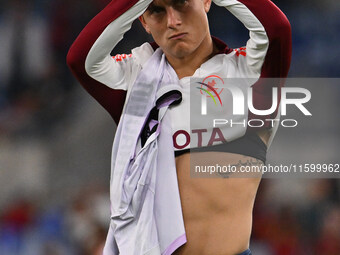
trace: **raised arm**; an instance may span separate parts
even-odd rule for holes
[[[269,0],[214,0],[215,4],[225,7],[228,10],[243,23],[250,33],[250,38],[247,43],[246,48],[246,56],[247,64],[251,71],[260,75],[262,78],[267,77],[287,77],[291,59],[291,28],[288,20],[281,10]]]
[[[72,72],[85,89],[108,111],[116,123],[118,123],[123,107],[128,87],[131,77],[131,70],[134,68],[135,62],[131,55],[124,55],[113,58],[109,54],[115,46],[123,37],[124,33],[130,29],[133,21],[141,15],[145,10],[152,0],[112,0],[96,17],[95,16],[79,35],[69,50],[67,57],[67,63]]]
[[[279,8],[269,0],[213,0],[218,6],[223,6],[242,22],[249,31],[250,38],[247,42],[245,52],[237,52],[242,55],[239,59],[240,62],[251,76],[255,75],[261,78],[286,78],[290,67],[292,47],[291,28],[289,21]],[[271,108],[272,104],[272,87],[282,88],[285,79],[272,80],[264,79],[259,79],[256,83],[252,85],[253,92],[252,96],[253,106],[259,110],[266,110]],[[277,119],[280,101],[280,90],[279,91],[279,99],[275,110],[272,114],[264,116],[259,116],[248,110],[248,119]],[[269,122],[265,122],[264,127],[269,128],[273,127]],[[256,130],[256,128],[248,128],[248,130]]]

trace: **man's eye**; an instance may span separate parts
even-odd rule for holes
[[[150,8],[149,9],[150,14],[157,14],[162,12],[163,10],[164,12],[164,9],[160,7],[154,6]]]
[[[187,0],[175,0],[175,4],[178,5],[184,5],[189,1]]]

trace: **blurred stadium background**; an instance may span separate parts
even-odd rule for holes
[[[75,255],[100,254],[107,233],[109,214],[109,185],[111,148],[116,126],[109,116],[81,87],[72,77],[65,63],[67,51],[74,39],[91,18],[107,4],[109,0],[0,0],[0,241],[0,255]],[[340,255],[340,179],[263,179],[257,198],[254,213],[254,223],[251,245],[254,255]],[[339,77],[340,37],[340,2],[336,0],[317,0],[304,1],[274,0],[289,18],[293,31],[293,58],[289,77]],[[227,42],[230,47],[243,46],[248,38],[248,32],[224,9],[214,6],[209,14],[212,33]],[[332,146],[323,146],[310,140],[304,140],[304,151],[294,150],[294,155],[308,164],[311,159],[310,150],[318,146],[317,158],[327,160],[331,154],[339,162],[339,129],[325,126],[324,130],[310,129],[310,137],[332,142]],[[128,53],[130,49],[149,39],[137,21],[113,53]],[[295,148],[287,142],[280,147],[280,138],[274,141],[273,151],[268,156],[268,161],[279,162],[285,150],[290,152]],[[336,89],[324,102],[324,107],[334,109],[334,122],[339,126],[340,122],[338,113],[340,89]],[[292,142],[298,139],[298,135],[286,133]]]

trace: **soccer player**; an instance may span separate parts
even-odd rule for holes
[[[249,244],[252,225],[252,212],[255,198],[261,177],[251,178],[190,178],[190,154],[188,149],[198,147],[198,144],[189,144],[187,134],[199,136],[198,131],[190,130],[189,115],[189,95],[190,77],[206,77],[213,75],[225,78],[251,78],[286,77],[289,69],[291,54],[291,27],[285,15],[269,0],[212,0],[219,6],[224,7],[243,23],[250,32],[250,37],[245,46],[237,49],[231,49],[224,42],[210,35],[207,14],[212,4],[211,0],[120,0],[111,2],[82,31],[70,49],[67,59],[68,64],[74,74],[87,91],[110,113],[114,120],[118,123],[123,107],[138,76],[156,50],[160,48],[165,55],[166,59],[177,75],[182,90],[182,103],[167,110],[171,117],[177,175],[186,235],[185,241],[178,244],[173,254],[199,254],[250,255]],[[267,126],[254,132],[236,131],[243,135],[230,135],[229,139],[234,141],[215,145],[204,143],[199,145],[207,150],[190,153],[197,159],[217,159],[220,164],[240,166],[250,164],[262,165],[265,160],[267,148],[275,132]],[[133,21],[138,17],[147,33],[151,34],[155,43],[146,43],[132,50],[132,54],[111,57],[110,52],[123,37],[124,33],[129,30]],[[262,104],[264,109],[272,104],[268,97],[268,89],[261,82],[253,85],[256,92],[252,97],[256,104]],[[203,134],[209,137],[215,132],[211,127],[207,127]]]

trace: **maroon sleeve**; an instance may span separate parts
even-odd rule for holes
[[[253,85],[253,103],[255,108],[261,110],[269,109],[272,104],[272,87],[278,87],[279,95],[279,103],[281,96],[280,91],[288,74],[291,60],[292,48],[291,26],[287,18],[280,9],[269,0],[238,0],[242,3],[253,13],[264,27],[269,40],[269,44],[266,56],[262,66],[260,78],[281,78],[283,79],[278,79],[273,82],[273,80],[261,79]],[[278,104],[275,112],[269,116],[257,116],[249,112],[249,119],[257,119],[276,118],[278,111]]]
[[[89,51],[97,39],[108,25],[134,5],[139,0],[117,0],[115,1],[111,1],[98,15],[94,17],[82,31],[72,45],[67,56],[67,63],[73,74],[81,84],[109,113],[117,124],[118,124],[125,100],[126,96],[126,91],[122,90],[114,90],[95,80],[88,75],[85,69],[85,61]]]
[[[292,47],[291,27],[287,18],[280,9],[269,0],[238,0],[242,3],[253,13],[264,27],[269,40],[269,47],[262,67],[261,74],[262,78],[266,77],[267,78],[272,77],[279,78],[287,77],[291,61]]]

